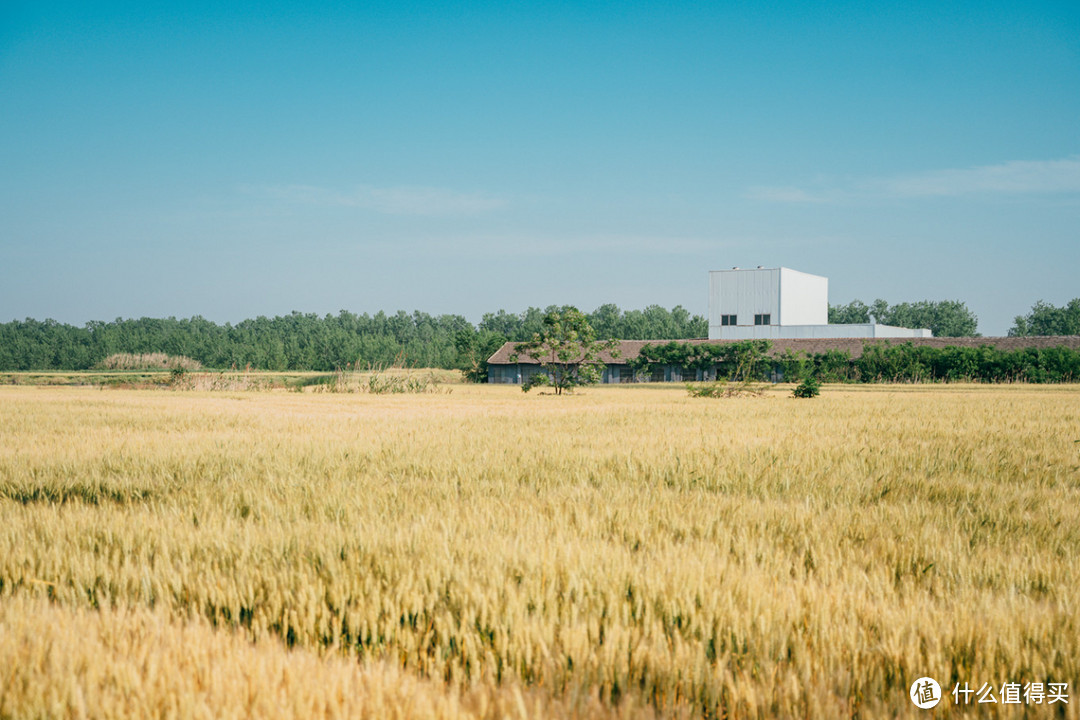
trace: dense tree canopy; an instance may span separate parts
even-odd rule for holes
[[[691,315],[684,307],[677,306],[670,311],[657,305],[651,305],[642,310],[621,311],[615,304],[604,304],[592,312],[585,314],[585,318],[596,333],[598,339],[638,339],[647,340],[705,338],[708,334],[707,320],[702,316]],[[543,321],[546,314],[563,311],[569,307],[550,306],[543,311],[538,308],[530,308],[520,315],[513,315],[501,310],[497,313],[488,313],[483,316],[479,329],[501,334],[511,341],[527,341],[543,329]]]
[[[992,346],[934,347],[905,342],[870,342],[865,345],[861,356],[853,358],[848,352],[834,349],[819,353],[790,350],[766,358],[770,345],[769,341],[755,340],[718,345],[675,342],[641,347],[639,357],[627,361],[630,366],[647,373],[658,367],[671,365],[687,369],[714,370],[716,378],[747,379],[767,379],[775,372],[789,383],[810,379],[816,382],[1003,382],[1068,383],[1080,381],[1080,351],[1065,346],[1000,349]]]
[[[871,317],[880,324],[911,328],[929,328],[936,337],[977,337],[977,317],[962,301],[921,301],[913,303],[905,302],[890,306],[884,299],[877,299],[869,306],[857,299],[846,305],[829,306],[828,323],[833,324],[858,324],[871,322]]]
[[[330,371],[350,365],[387,365],[397,362],[412,366],[462,369],[476,380],[487,376],[486,359],[506,341],[526,341],[542,330],[545,313],[564,309],[553,305],[545,310],[531,307],[518,315],[504,311],[485,314],[478,328],[459,315],[430,315],[422,312],[367,315],[342,311],[336,315],[293,314],[269,318],[262,316],[235,324],[218,324],[202,317],[119,319],[110,322],[94,321],[80,327],[52,321],[23,320],[0,324],[0,371],[24,370],[87,370],[114,353],[164,353],[189,356],[209,368],[239,368]],[[669,310],[654,305],[641,310],[623,311],[613,305],[604,305],[586,316],[600,338],[681,339],[707,336],[706,320],[679,307]]]
[[[715,370],[715,377],[737,380],[759,379],[768,366],[766,355],[771,346],[771,340],[745,340],[736,342],[720,344],[696,344],[672,341],[661,345],[643,345],[637,358],[628,360],[627,364],[636,371],[647,374],[662,366],[671,365],[687,370]]]
[[[1075,298],[1061,308],[1040,301],[1035,304],[1026,316],[1017,316],[1014,321],[1014,326],[1009,331],[1009,336],[1041,336],[1064,335],[1080,335],[1080,298]]]

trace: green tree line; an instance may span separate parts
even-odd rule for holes
[[[880,324],[910,328],[929,328],[935,337],[977,337],[977,317],[962,301],[922,301],[911,303],[905,302],[892,305],[882,299],[878,299],[868,306],[859,300],[855,300],[845,305],[829,306],[827,321],[831,324],[863,324],[875,321]]]
[[[891,305],[883,299],[877,299],[869,306],[857,299],[845,305],[829,306],[828,322],[832,324],[854,324],[871,322],[871,318],[882,324],[913,328],[929,328],[936,337],[977,337],[977,317],[962,301],[924,301]],[[1013,327],[1007,332],[1010,337],[1080,335],[1080,298],[1075,298],[1060,307],[1041,301],[1036,302],[1028,314],[1015,317]]]
[[[778,358],[778,367],[785,379],[800,380],[809,377],[821,382],[1003,382],[1068,383],[1080,381],[1080,352],[1066,347],[1034,348],[1003,350],[988,346],[936,348],[905,343],[900,345],[884,344],[868,345],[860,357],[851,359],[846,352],[837,351],[808,355],[788,352]]]
[[[690,370],[700,369],[714,371],[716,378],[770,380],[778,375],[787,382],[798,382],[809,379],[819,382],[1003,382],[1068,383],[1080,381],[1080,351],[1063,346],[1004,350],[987,345],[978,347],[938,347],[917,346],[912,343],[867,343],[860,357],[852,358],[847,352],[836,350],[819,353],[787,351],[770,357],[771,341],[752,340],[720,345],[708,345],[673,342],[661,345],[644,345],[639,356],[628,363],[639,372],[649,373],[667,364]]]
[[[542,329],[545,314],[565,309],[553,306],[543,310],[531,307],[518,315],[501,310],[485,314],[478,326],[459,315],[431,315],[422,312],[367,315],[345,311],[324,315],[298,313],[270,318],[262,316],[237,323],[219,324],[201,317],[120,319],[109,322],[94,321],[80,327],[51,320],[28,319],[0,324],[0,371],[56,370],[89,370],[113,353],[164,353],[189,357],[209,368],[247,368],[282,371],[287,370],[331,371],[348,365],[379,366],[403,363],[411,366],[462,369],[478,380],[486,375],[486,359],[506,341],[527,341]],[[678,306],[670,310],[654,305],[641,310],[622,310],[608,303],[586,316],[600,339],[681,339],[707,336],[707,321]]]
[[[525,342],[542,330],[545,314],[567,308],[553,305],[545,309],[531,307],[520,313],[499,312],[485,314],[477,326],[458,315],[431,315],[421,312],[357,314],[342,310],[338,315],[294,314],[269,318],[262,316],[235,324],[219,324],[201,317],[122,319],[90,322],[82,326],[29,319],[0,324],[0,371],[91,369],[112,353],[164,353],[191,357],[209,368],[239,368],[330,371],[350,365],[389,365],[397,361],[416,366],[462,369],[478,380],[486,376],[486,359],[506,341]],[[678,306],[670,310],[654,305],[638,310],[622,310],[614,304],[604,304],[586,316],[598,339],[672,340],[707,337],[707,320]],[[857,301],[829,308],[830,323],[869,323],[871,315],[884,324],[931,328],[936,336],[975,336],[976,317],[959,301],[890,304],[880,299],[869,306]],[[1026,316],[1017,316],[1009,335],[1080,335],[1080,297],[1059,308],[1039,301]]]

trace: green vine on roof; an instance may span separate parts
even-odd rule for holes
[[[725,377],[733,380],[760,379],[767,368],[765,360],[772,343],[768,340],[745,340],[728,343],[694,343],[673,341],[662,345],[647,344],[642,347],[637,358],[628,360],[628,365],[637,372],[648,373],[668,365],[690,370],[705,370],[716,368],[718,377]]]

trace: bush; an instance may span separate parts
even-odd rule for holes
[[[808,398],[817,397],[820,393],[820,386],[817,380],[812,377],[806,377],[793,391],[793,397],[798,398]]]

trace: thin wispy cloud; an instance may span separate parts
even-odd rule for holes
[[[759,186],[750,188],[744,197],[757,200],[780,203],[832,203],[864,200],[1001,195],[1080,194],[1080,155],[1062,159],[1046,161],[1018,161],[961,169],[946,169],[833,184],[822,182],[810,187],[784,186]]]
[[[288,185],[266,188],[262,191],[270,197],[298,204],[340,207],[354,207],[391,215],[422,216],[474,215],[490,212],[506,206],[506,200],[481,193],[463,193],[442,188],[419,186],[401,186],[383,187],[360,185],[346,191],[309,185]]]
[[[944,170],[905,177],[894,178],[883,183],[885,191],[897,196],[913,197],[926,196],[952,196],[981,193],[1026,194],[1041,193],[1080,193],[1080,156],[1052,161],[1015,161],[998,165],[984,166],[967,169]]]
[[[456,256],[462,253],[472,253],[489,257],[579,257],[585,255],[649,256],[694,255],[706,254],[733,245],[733,241],[692,237],[660,236],[629,234],[570,234],[514,233],[505,234],[471,233],[467,235],[453,234],[440,234],[412,237],[373,244],[396,252],[404,246],[414,249],[422,248],[427,253],[445,253]]]
[[[775,203],[810,204],[815,204],[832,202],[842,199],[843,195],[835,190],[809,190],[793,186],[755,186],[748,189],[744,196],[749,199]]]

